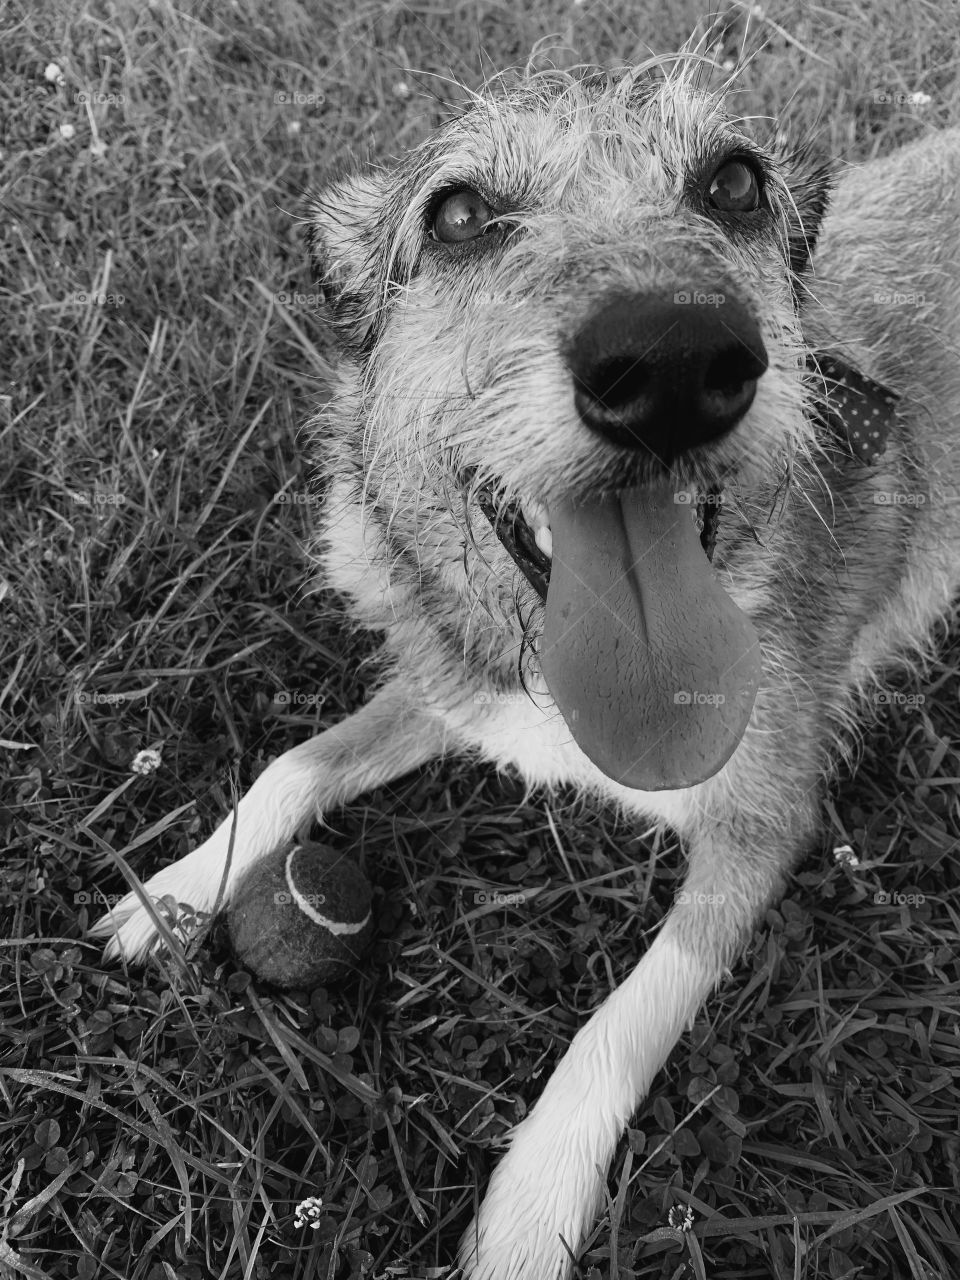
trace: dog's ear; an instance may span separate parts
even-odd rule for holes
[[[782,174],[790,193],[791,199],[787,212],[787,245],[791,267],[797,278],[802,276],[810,260],[835,181],[833,162],[809,140],[794,142],[779,136],[774,147]]]
[[[387,189],[384,177],[368,172],[352,172],[336,179],[309,201],[308,244],[315,277],[322,291],[334,326],[345,347],[357,351],[363,351],[380,305],[381,284],[380,273],[383,227],[382,207]]]

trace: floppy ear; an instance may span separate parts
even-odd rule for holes
[[[345,347],[358,352],[363,350],[382,302],[381,260],[383,244],[383,204],[388,190],[385,177],[368,173],[352,173],[334,181],[309,201],[308,244],[315,276],[329,308],[330,317]]]
[[[776,141],[775,152],[792,199],[786,211],[788,220],[788,250],[791,269],[797,277],[802,276],[810,260],[835,181],[833,163],[808,140],[793,144],[781,136]]]

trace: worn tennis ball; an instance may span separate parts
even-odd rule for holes
[[[357,973],[373,932],[370,885],[362,871],[348,857],[321,844],[298,842],[260,861],[245,875],[235,891],[228,915],[229,936],[238,961],[259,977],[282,988],[303,988],[340,982]]]

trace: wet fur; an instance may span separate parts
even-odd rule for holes
[[[813,156],[755,142],[703,89],[688,58],[673,67],[590,81],[554,73],[495,90],[390,171],[349,176],[322,193],[312,209],[312,245],[342,349],[330,400],[312,425],[312,443],[327,491],[314,551],[321,583],[338,589],[359,624],[383,633],[381,689],[361,712],[276,761],[241,802],[225,901],[246,867],[292,837],[303,821],[440,754],[473,756],[516,769],[530,786],[572,784],[618,805],[628,820],[670,824],[683,837],[690,864],[684,891],[634,972],[580,1031],[496,1170],[459,1255],[468,1280],[561,1280],[601,1203],[605,1170],[620,1134],[686,1024],[731,964],[792,864],[816,837],[824,779],[860,718],[859,700],[892,660],[921,652],[958,586],[957,526],[958,285],[957,240],[960,134],[935,133],[889,159],[841,174],[830,207],[828,172]],[[651,477],[648,464],[590,436],[577,418],[561,350],[581,320],[616,289],[670,292],[687,287],[735,293],[759,319],[771,362],[752,407],[730,435],[675,465],[676,486],[723,487],[727,496],[713,565],[727,592],[753,619],[764,649],[764,679],[745,738],[720,773],[689,790],[643,794],[611,783],[575,747],[536,665],[542,608],[476,505],[478,486],[493,483],[501,503],[528,495],[546,502],[638,484]],[[814,389],[802,366],[807,349],[834,350],[902,397],[883,462],[873,468],[838,461],[804,409]],[[699,177],[726,152],[749,148],[766,170],[769,216],[749,227],[709,215],[695,201]],[[437,194],[455,185],[476,186],[505,212],[505,239],[456,254],[428,241],[424,227]],[[229,820],[198,851],[154,876],[146,888],[210,910],[226,863]],[[104,923],[112,952],[139,958],[157,936],[138,900],[129,898]],[[923,293],[924,303],[909,308],[876,302],[878,292]],[[875,501],[876,494],[922,494],[911,502]]]

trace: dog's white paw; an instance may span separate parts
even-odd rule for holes
[[[145,882],[144,889],[153,900],[168,897],[198,913],[212,913],[218,902],[227,908],[239,883],[250,868],[289,841],[302,823],[314,813],[316,787],[309,756],[321,739],[314,739],[299,748],[294,748],[265,770],[241,801],[235,816],[231,813],[199,847],[177,861],[165,867]],[[128,894],[91,929],[95,935],[110,936],[104,952],[107,959],[125,958],[132,963],[141,962],[162,941],[158,928],[136,894]]]
[[[104,950],[104,960],[113,961],[122,957],[132,963],[142,963],[151,952],[157,949],[160,941],[160,935],[154,922],[135,895],[129,893],[105,916],[96,922],[89,931],[92,937],[108,937]]]
[[[568,1280],[577,1251],[599,1205],[602,1184],[588,1152],[570,1144],[560,1117],[544,1119],[542,1113],[529,1116],[514,1132],[513,1145],[494,1171],[478,1215],[461,1240],[457,1259],[465,1280]]]
[[[151,899],[173,898],[177,903],[199,912],[211,912],[215,906],[225,863],[217,831],[208,841],[183,858],[165,867],[145,882],[144,888]],[[90,928],[91,935],[109,938],[103,951],[107,960],[123,958],[132,963],[142,963],[150,952],[157,948],[162,938],[154,921],[137,895],[130,892]],[[224,902],[228,901],[231,884],[237,880],[232,873],[225,887]]]

